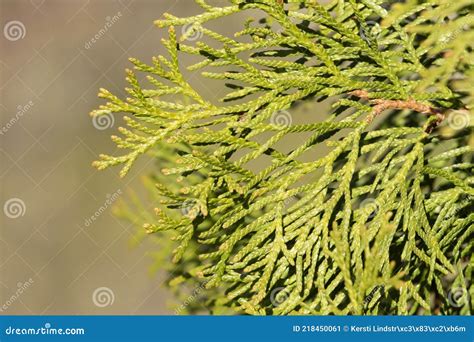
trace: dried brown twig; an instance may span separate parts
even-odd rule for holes
[[[426,130],[429,133],[442,122],[445,118],[445,114],[440,110],[418,101],[412,99],[406,100],[396,100],[374,99],[370,99],[369,93],[365,90],[356,90],[349,93],[349,94],[369,101],[370,103],[375,104],[370,115],[365,119],[368,123],[372,122],[375,117],[376,117],[384,111],[388,109],[409,109],[421,113],[429,115],[436,115],[436,120],[427,125]]]

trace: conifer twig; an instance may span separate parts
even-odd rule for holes
[[[127,71],[128,97],[124,100],[102,89],[99,95],[108,101],[92,114],[96,116],[127,112],[126,124],[112,140],[125,151],[121,156],[101,155],[95,166],[102,169],[121,164],[124,176],[141,155],[152,154],[160,168],[147,183],[158,208],[152,216],[141,205],[135,210],[124,209],[123,217],[145,224],[146,233],[159,235],[160,247],[157,258],[176,277],[171,286],[184,282],[206,287],[205,304],[211,312],[233,312],[253,314],[424,314],[435,313],[470,314],[471,302],[452,303],[458,292],[445,293],[447,284],[465,294],[474,293],[470,275],[474,267],[472,248],[474,184],[470,111],[446,115],[453,134],[445,137],[441,128],[435,137],[427,135],[444,120],[445,113],[460,106],[474,108],[472,33],[465,30],[469,4],[442,0],[393,2],[341,0],[334,1],[230,0],[231,6],[219,7],[197,0],[204,12],[184,19],[169,14],[156,22],[159,27],[169,27],[169,38],[162,41],[168,53],[153,58],[150,65],[132,58],[136,71],[148,74],[146,80]],[[210,101],[194,89],[182,72],[187,69],[228,87],[221,101]],[[259,20],[247,19],[241,31],[228,37],[208,27],[207,22],[258,10]],[[325,114],[299,104],[307,100],[306,105],[325,98],[332,106]],[[375,125],[368,125],[385,110],[394,110],[390,118]],[[428,117],[423,127],[418,127],[418,112]],[[307,123],[293,122],[297,114],[303,114]],[[441,14],[450,22],[432,20]],[[445,32],[449,39],[440,40]]]
[[[429,133],[445,119],[445,114],[439,109],[433,107],[421,102],[417,101],[413,99],[404,100],[376,99],[370,98],[370,94],[365,90],[354,90],[348,94],[370,101],[369,102],[376,105],[372,107],[372,112],[368,115],[366,119],[367,123],[372,122],[374,118],[381,114],[384,111],[388,109],[409,109],[413,111],[432,116],[432,115],[436,116],[436,120],[432,123],[426,127],[426,131]]]

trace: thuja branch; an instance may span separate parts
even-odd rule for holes
[[[216,7],[197,0],[204,12],[184,19],[169,14],[155,23],[160,27],[169,27],[169,38],[162,41],[167,54],[153,58],[150,65],[132,58],[135,70],[127,73],[129,99],[123,100],[102,89],[100,95],[108,101],[92,114],[96,116],[125,112],[127,128],[120,128],[121,136],[112,137],[117,146],[130,151],[122,156],[101,155],[95,166],[100,169],[121,164],[123,177],[138,157],[148,152],[159,166],[146,183],[157,207],[152,216],[138,204],[138,209],[122,208],[122,215],[159,237],[160,245],[156,261],[174,276],[169,285],[179,292],[183,283],[207,288],[204,304],[213,313],[284,314],[345,314],[430,313],[469,314],[473,304],[467,300],[452,305],[453,291],[472,293],[474,209],[473,138],[470,116],[474,107],[474,84],[472,35],[465,31],[470,5],[442,0],[388,3],[369,1],[338,0],[323,4],[311,0],[293,1],[272,0],[246,1],[232,0],[228,7]],[[185,80],[186,68],[229,89],[220,101],[205,98]],[[213,20],[258,13],[258,20],[248,19],[242,29],[229,37],[206,26]],[[390,116],[371,126],[375,118],[390,109]],[[147,73],[146,81],[139,82],[134,72]],[[326,111],[319,103],[323,101],[331,105]],[[457,107],[466,110],[454,118]],[[449,34],[449,40],[442,40],[440,34]],[[421,115],[428,118],[420,128]],[[193,65],[183,63],[198,58]],[[299,114],[304,122],[294,122]]]

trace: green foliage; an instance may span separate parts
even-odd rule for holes
[[[171,251],[164,247],[159,264],[175,276],[172,286],[206,284],[205,307],[214,313],[289,314],[470,314],[474,297],[472,243],[474,215],[473,138],[471,122],[474,104],[473,1],[425,1],[335,0],[326,4],[316,1],[233,0],[227,7],[218,7],[196,0],[204,12],[186,19],[167,14],[155,25],[169,28],[169,38],[162,41],[169,55],[154,57],[150,65],[131,58],[136,70],[146,73],[147,87],[143,86],[133,71],[127,71],[129,99],[123,100],[102,89],[99,95],[109,101],[91,115],[125,112],[128,128],[120,128],[123,137],[112,137],[119,147],[131,151],[119,157],[104,155],[94,165],[100,169],[122,164],[121,176],[125,176],[139,155],[148,153],[155,158],[162,171],[146,181],[160,203],[153,216],[128,206],[121,214],[137,222],[145,221],[145,231],[158,235],[163,247],[171,238],[177,246],[172,253],[172,264],[164,256]],[[218,104],[201,96],[186,79],[186,69],[226,85],[230,90]],[[241,14],[258,18],[246,20],[243,29],[230,38],[206,27],[207,22]],[[293,123],[293,114],[303,103],[319,103],[315,110],[304,112],[305,123]],[[201,59],[191,66],[182,65],[182,54]],[[327,114],[320,112],[328,102],[331,106]],[[298,146],[287,148],[290,142],[298,141]]]

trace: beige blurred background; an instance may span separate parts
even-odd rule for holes
[[[133,56],[148,62],[153,55],[165,53],[159,42],[166,32],[153,26],[153,20],[160,18],[164,11],[185,17],[202,11],[190,0],[0,0],[1,38],[1,68],[0,173],[1,177],[0,248],[0,314],[173,314],[177,303],[163,285],[164,274],[149,272],[152,261],[148,253],[157,247],[148,239],[136,247],[130,247],[136,229],[113,216],[109,205],[93,223],[85,221],[107,203],[107,199],[114,202],[131,188],[138,189],[142,186],[139,175],[153,169],[152,160],[143,157],[125,179],[119,179],[117,168],[99,172],[89,166],[99,153],[116,150],[109,138],[123,122],[118,115],[114,123],[96,128],[87,113],[103,102],[95,97],[100,86],[124,97],[124,69],[131,66],[126,58]],[[194,86],[206,96],[217,98],[225,91],[196,80]],[[224,31],[233,31],[243,24],[234,18],[226,21]],[[209,0],[210,4],[224,3],[219,0]]]

